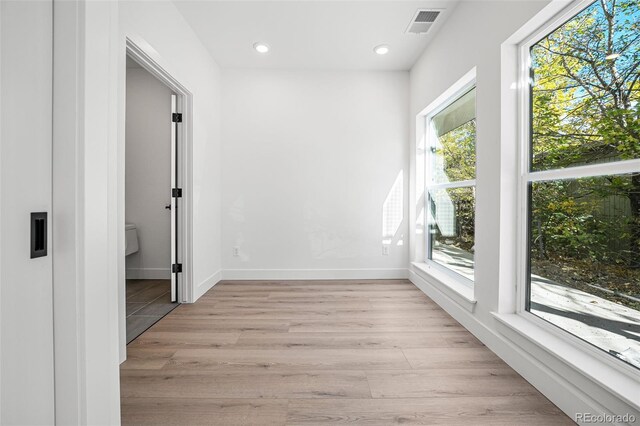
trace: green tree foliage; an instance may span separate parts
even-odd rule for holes
[[[450,181],[461,181],[475,178],[476,157],[475,153],[476,141],[476,123],[474,118],[439,137],[439,145],[435,155],[442,159],[444,173]],[[475,188],[456,188],[446,191],[453,204],[456,218],[456,236],[436,237],[440,241],[470,251],[474,245],[475,223]]]
[[[436,150],[436,156],[441,157],[443,161],[443,166],[444,172],[450,181],[459,181],[473,179],[475,178],[476,157],[475,153],[476,143],[476,121],[473,119],[446,133],[439,137],[439,146]]]
[[[531,168],[535,171],[561,168],[601,162],[626,160],[640,158],[640,3],[636,0],[598,0],[532,47],[532,149]],[[630,175],[583,179],[577,181],[545,182],[532,190],[532,248],[539,258],[570,257],[640,267],[640,173]]]

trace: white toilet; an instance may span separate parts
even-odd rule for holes
[[[138,252],[139,248],[137,230],[136,225],[131,223],[125,223],[125,236],[126,242],[125,255],[128,256],[131,254]]]

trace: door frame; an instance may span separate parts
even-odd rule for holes
[[[178,303],[192,303],[194,294],[193,283],[192,228],[193,206],[192,168],[193,162],[192,136],[193,96],[191,92],[153,58],[158,55],[153,48],[143,40],[134,40],[130,37],[126,37],[126,45],[125,54],[133,59],[143,68],[174,92],[177,96],[177,111],[183,114],[182,126],[178,126],[178,141],[179,145],[178,166],[179,171],[178,180],[181,184],[183,195],[181,199],[178,229],[178,243],[179,247],[178,256],[183,266],[181,278],[178,283]],[[125,178],[124,174],[125,148],[125,139],[123,131],[118,140],[118,154],[120,166],[118,173],[118,241],[119,253],[118,257],[120,342],[120,359],[122,363],[126,358],[126,265],[124,252],[125,242]],[[123,112],[127,105],[121,105]],[[172,117],[167,117],[169,123]],[[122,100],[126,103],[126,97]]]

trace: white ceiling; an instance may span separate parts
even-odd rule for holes
[[[174,0],[175,4],[220,66],[230,68],[342,69],[377,70],[409,70],[430,41],[458,0],[402,1],[333,1],[250,1]],[[422,8],[444,9],[427,35],[404,34],[417,10]],[[267,43],[272,50],[266,54],[259,54],[251,47],[257,41]],[[373,48],[380,44],[388,44],[391,50],[387,55],[381,56],[374,53]]]

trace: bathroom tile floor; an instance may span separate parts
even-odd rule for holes
[[[128,344],[159,320],[178,306],[178,303],[172,303],[170,299],[170,280],[127,280],[126,287],[126,320],[127,342]]]

